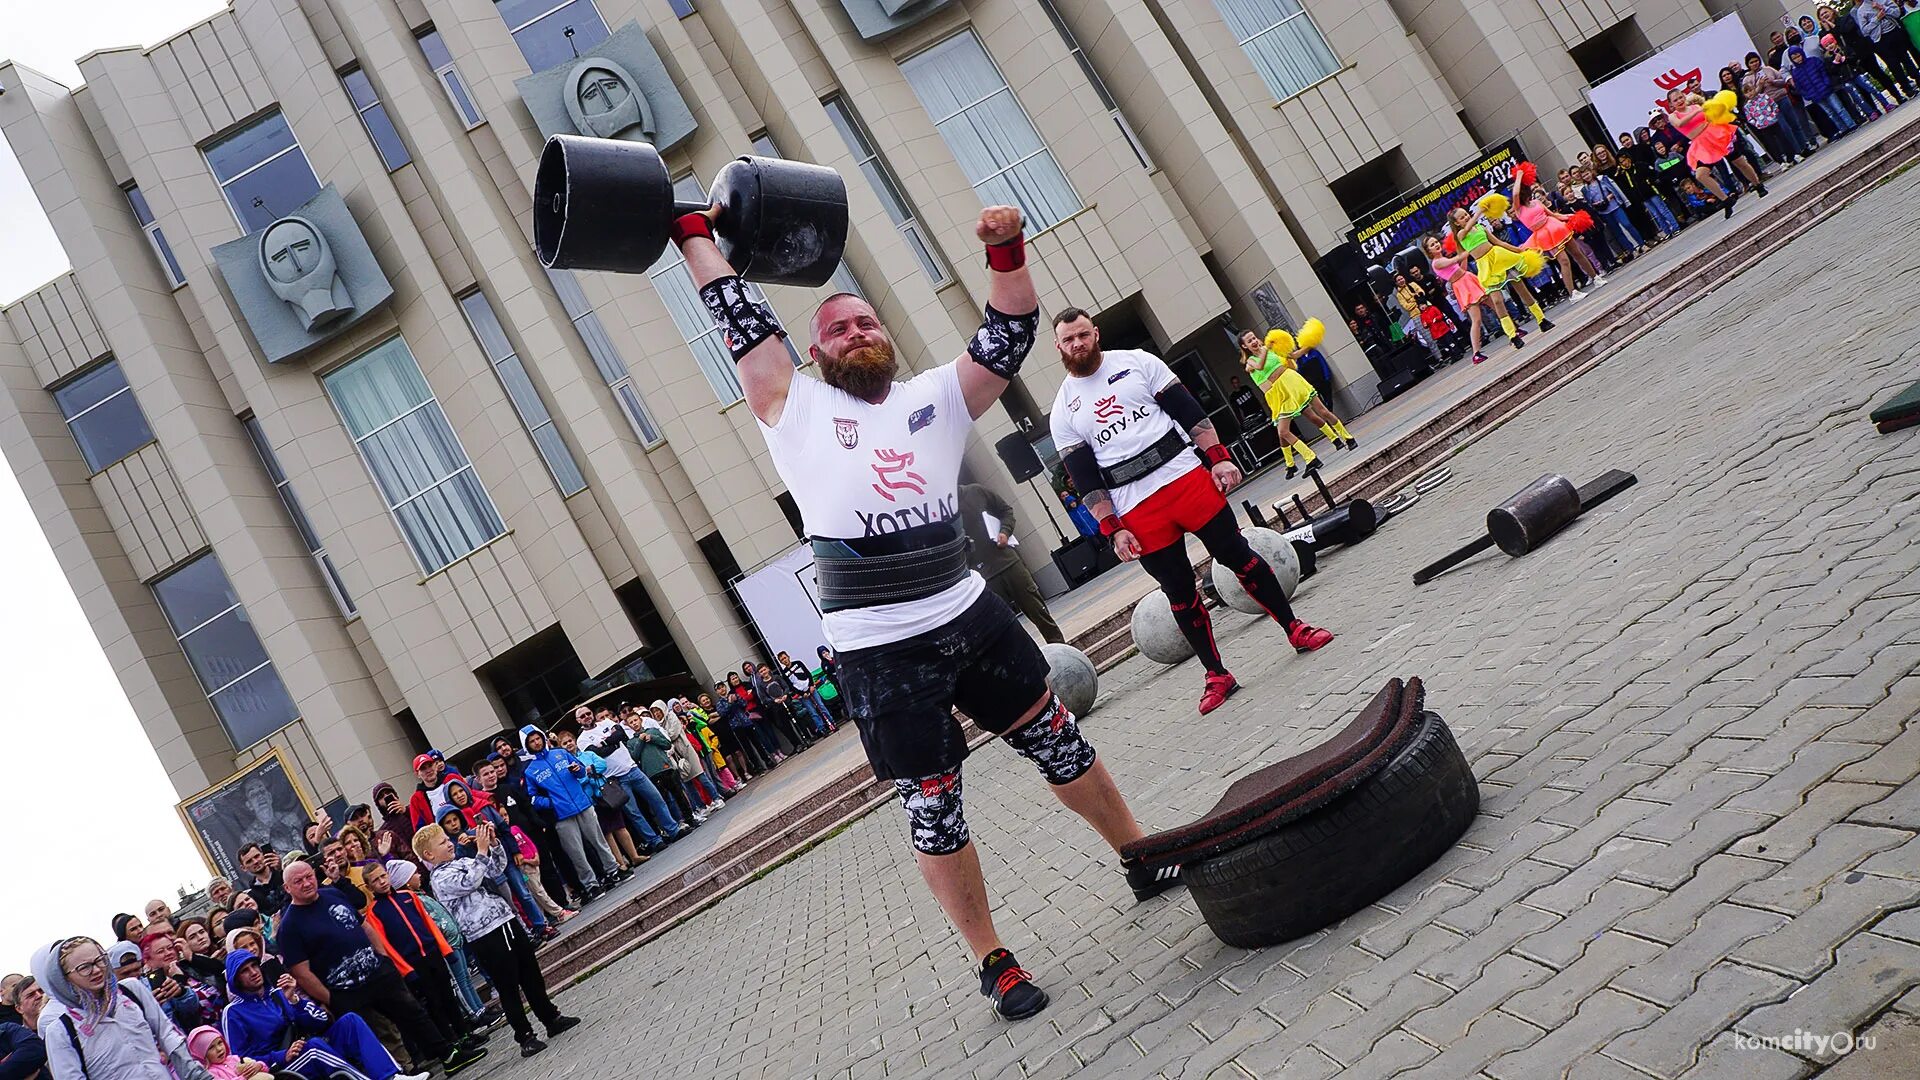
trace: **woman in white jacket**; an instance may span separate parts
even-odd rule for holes
[[[37,951],[32,960],[33,973],[50,998],[40,1017],[39,1034],[46,1047],[49,1071],[54,1080],[174,1080],[211,1080],[206,1069],[189,1055],[184,1035],[172,1024],[147,986],[137,980],[115,981],[104,949],[93,939],[82,936],[61,939]]]

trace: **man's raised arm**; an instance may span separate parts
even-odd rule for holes
[[[998,399],[1033,345],[1038,323],[1038,299],[1025,260],[1021,213],[1017,207],[997,206],[983,209],[976,225],[976,235],[986,246],[990,278],[986,317],[957,362],[958,380],[971,417],[978,418]]]
[[[712,211],[684,215],[675,221],[671,236],[682,252],[701,299],[717,326],[723,330],[725,341],[733,357],[749,408],[764,423],[772,427],[779,422],[794,373],[792,358],[783,341],[785,333],[769,305],[752,297],[745,282],[731,267],[713,241],[711,231]]]

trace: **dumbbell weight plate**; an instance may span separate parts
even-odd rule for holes
[[[720,251],[741,276],[759,283],[815,287],[827,283],[842,260],[849,226],[847,195],[843,179],[832,169],[802,162],[746,156],[726,165],[715,177],[711,200],[722,209],[713,228]]]
[[[534,197],[534,240],[538,256],[548,268],[600,270],[625,273],[645,273],[659,258],[666,246],[674,201],[671,180],[656,148],[646,143],[555,134],[544,148],[536,174]]]

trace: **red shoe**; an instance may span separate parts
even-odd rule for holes
[[[1237,681],[1230,673],[1209,673],[1206,677],[1203,693],[1198,706],[1199,713],[1204,715],[1220,707],[1230,695],[1240,687]]]
[[[1302,654],[1316,650],[1333,640],[1334,635],[1329,631],[1311,626],[1303,621],[1297,619],[1288,627],[1288,639],[1298,653]]]

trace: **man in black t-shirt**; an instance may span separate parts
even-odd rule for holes
[[[418,1051],[414,1065],[423,1072],[430,1061],[442,1060],[449,1075],[484,1057],[487,1051],[439,1028],[409,991],[394,966],[375,948],[373,936],[363,925],[359,910],[350,898],[333,889],[321,887],[312,866],[298,862],[286,870],[284,880],[290,901],[276,935],[276,945],[301,992],[337,1016],[350,1012],[364,1016],[376,1012],[386,1017]]]

